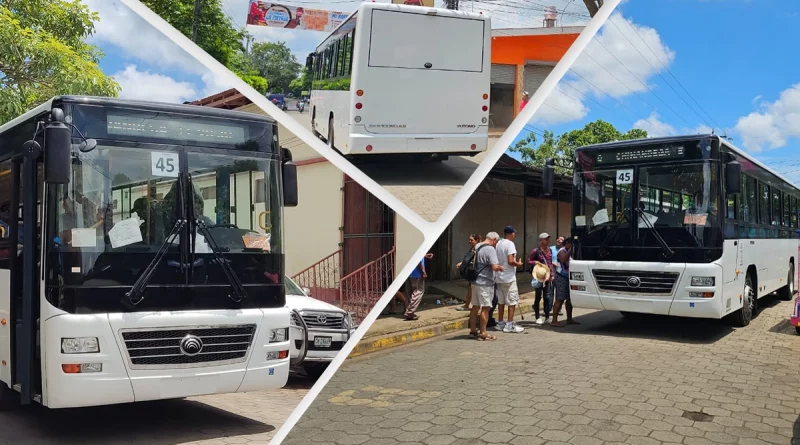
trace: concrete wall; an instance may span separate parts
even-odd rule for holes
[[[395,216],[395,227],[396,233],[395,237],[396,247],[396,258],[395,279],[399,273],[411,260],[414,253],[420,246],[424,240],[422,233],[400,216]]]
[[[285,220],[286,274],[291,276],[339,249],[341,234],[339,228],[343,219],[342,212],[342,195],[343,173],[330,162],[323,162],[298,167],[299,205],[294,208],[286,208],[284,212]]]

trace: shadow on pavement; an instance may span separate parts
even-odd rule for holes
[[[196,401],[186,400],[171,400],[100,407],[52,410],[38,406],[33,406],[4,414],[5,421],[16,426],[10,436],[4,432],[5,439],[10,439],[14,443],[80,443],[88,445],[95,444],[134,443],[139,442],[154,445],[163,445],[271,432],[275,427]]]

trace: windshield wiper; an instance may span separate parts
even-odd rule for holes
[[[217,262],[221,267],[233,289],[235,295],[228,295],[234,302],[238,303],[247,297],[245,289],[237,275],[231,266],[229,261],[222,256],[222,251],[214,239],[205,223],[195,215],[194,199],[193,195],[189,205],[190,217],[207,241],[214,258],[213,262]],[[192,254],[193,258],[196,253],[196,236],[191,240]],[[189,188],[194,196],[194,192],[191,174],[188,174]]]
[[[642,209],[636,206],[636,211],[639,213],[640,217],[651,231],[662,248],[662,252],[665,258],[669,258],[673,256],[674,252],[660,235],[657,230],[652,223],[647,217]]]
[[[156,268],[167,252],[174,239],[179,233],[181,229],[187,221],[183,219],[178,219],[171,229],[151,262],[126,294],[131,304],[138,305],[144,298],[142,294],[144,290],[151,278]]]
[[[617,223],[610,229],[608,234],[604,240],[601,244],[598,249],[598,254],[602,257],[606,257],[608,254],[607,246],[611,240],[615,238],[621,224]]]
[[[198,218],[195,218],[194,221],[196,225],[200,230],[207,241],[215,260],[222,268],[234,291],[235,296],[229,294],[229,298],[238,303],[247,297],[246,292],[241,282],[227,259],[221,254],[221,250],[215,241],[205,223]]]

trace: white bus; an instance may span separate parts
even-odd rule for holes
[[[284,387],[290,366],[290,313],[285,300],[282,207],[297,205],[297,176],[290,152],[277,146],[277,124],[264,116],[201,107],[86,97],[57,97],[0,127],[0,396],[0,409],[33,402],[52,408],[92,406]]]
[[[760,298],[777,291],[785,298],[790,298],[795,289],[800,207],[800,189],[728,142],[714,135],[697,135],[618,142],[584,147],[576,149],[574,164],[572,230],[575,246],[570,268],[571,299],[575,307],[620,311],[627,315],[639,313],[717,319],[729,317],[739,326],[747,326],[757,312]]]
[[[487,149],[488,136],[491,47],[491,21],[484,15],[451,10],[380,3],[364,3],[352,15],[327,37],[307,59],[307,71],[313,75],[310,105],[313,130],[343,155],[394,154],[474,155]]]

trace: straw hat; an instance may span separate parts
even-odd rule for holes
[[[540,282],[547,282],[550,278],[550,269],[547,267],[540,264],[534,265],[533,275],[536,280]]]

